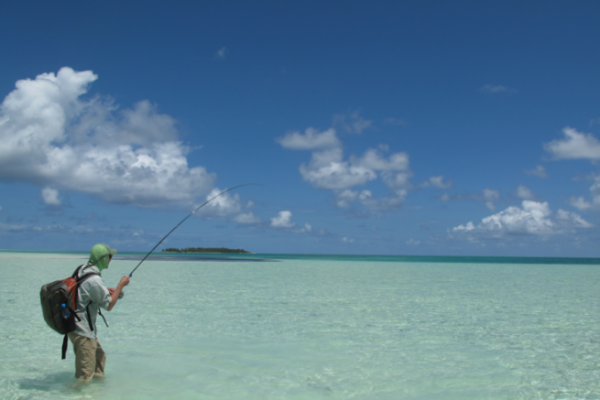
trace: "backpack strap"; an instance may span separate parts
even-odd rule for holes
[[[79,276],[80,271],[85,268],[84,265],[82,265],[76,269],[72,276],[76,281],[76,284],[74,293],[74,297],[72,300],[73,309],[75,310],[77,309],[79,288],[82,283],[89,278],[96,275],[101,275],[97,273],[92,271],[82,276]]]
[[[82,276],[79,274],[86,268],[90,266],[83,264],[78,267],[75,271],[72,276],[76,281],[75,296],[78,296],[78,290],[81,284],[86,280],[91,277],[97,275],[101,275],[97,273],[92,271],[87,273]],[[91,331],[95,331],[93,325],[91,321],[91,316],[89,310],[89,306],[92,302],[90,301],[86,307],[86,311],[88,319],[88,323]],[[78,298],[76,297],[73,302],[73,308],[77,309]],[[77,316],[76,312],[75,315],[80,322],[81,320]],[[106,322],[104,316],[100,313],[105,321]]]
[[[80,272],[80,271],[87,265],[83,264],[76,269],[72,275],[72,279],[73,278],[77,280],[78,280],[78,276]]]
[[[73,300],[73,308],[68,308],[80,323],[81,319],[75,311],[77,308],[78,294],[78,290],[81,284],[86,280],[92,276],[100,274],[95,272],[91,272],[84,275],[80,277],[79,275],[83,269],[87,268],[89,265],[82,264],[75,270],[72,276],[76,281],[75,293],[75,297]],[[63,339],[61,355],[61,359],[66,359],[66,355],[68,348],[68,334],[65,334]],[[93,332],[93,328],[89,312],[89,303],[86,308],[88,315],[88,321],[91,329]]]
[[[91,322],[91,315],[89,309],[89,304],[93,303],[90,301],[86,307],[86,312],[88,316],[88,320],[89,326],[91,331],[94,331],[94,329]],[[108,324],[106,319],[99,308],[98,309],[98,314],[102,317],[104,321],[106,326],[109,327],[109,324]]]
[[[91,321],[91,315],[89,309],[89,304],[93,303],[92,302],[91,300],[86,307],[86,311],[88,319],[88,323],[91,331],[94,331],[94,329],[93,325]]]
[[[103,318],[104,321],[106,326],[109,327],[109,324],[108,324],[106,319],[100,310],[100,307],[98,310],[99,315]]]
[[[62,350],[62,359],[66,359],[66,354],[68,346],[68,334],[65,334],[63,339]]]

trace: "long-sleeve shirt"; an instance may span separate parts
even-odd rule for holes
[[[78,290],[78,302],[76,312],[77,316],[82,320],[79,321],[75,320],[76,329],[74,331],[75,333],[89,338],[96,339],[97,330],[96,327],[96,319],[98,314],[99,308],[107,309],[111,302],[112,298],[100,275],[94,275],[82,282]],[[94,266],[83,268],[79,274],[80,277],[92,272],[99,274],[98,268]],[[90,329],[90,320],[93,329]]]

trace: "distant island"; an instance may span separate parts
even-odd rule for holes
[[[216,248],[189,247],[191,248],[187,248],[181,249],[171,248],[163,249],[162,252],[167,252],[188,253],[222,253],[245,254],[252,254],[246,250],[240,249]]]

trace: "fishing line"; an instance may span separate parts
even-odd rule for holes
[[[180,222],[168,233],[150,250],[140,262],[133,270],[129,275],[131,278],[133,274],[137,269],[164,240],[185,221],[200,209],[206,205],[213,200],[226,193],[235,189],[245,186],[255,185],[262,186],[261,184],[253,183],[244,184],[233,187],[225,190],[208,200],[193,211]]]

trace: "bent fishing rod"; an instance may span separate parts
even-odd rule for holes
[[[164,240],[184,222],[195,213],[200,209],[209,203],[213,200],[226,193],[233,190],[244,186],[248,186],[253,185],[262,186],[261,184],[253,183],[244,184],[233,187],[225,190],[214,196],[198,207],[188,215],[180,222],[159,241],[145,256],[133,270],[129,275],[130,279],[133,274],[138,268],[153,252]]]

